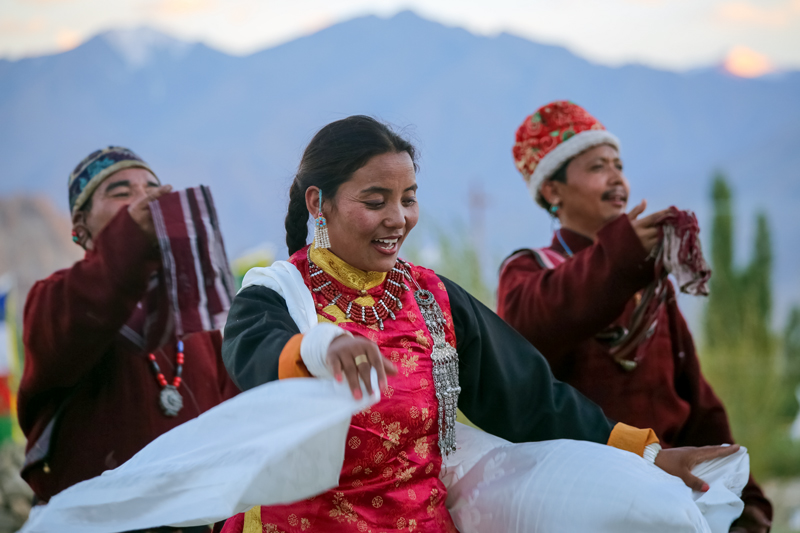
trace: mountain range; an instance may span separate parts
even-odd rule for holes
[[[181,187],[202,183],[212,186],[229,252],[233,256],[257,244],[271,241],[284,256],[283,227],[288,188],[305,145],[323,124],[353,114],[370,114],[395,125],[418,145],[422,154],[419,178],[423,229],[441,228],[456,235],[480,235],[487,265],[494,271],[505,254],[524,246],[542,246],[550,241],[551,226],[546,214],[531,201],[510,156],[515,130],[526,116],[550,100],[569,99],[585,107],[621,139],[626,173],[632,184],[631,205],[646,197],[652,209],[673,205],[697,211],[702,227],[708,228],[710,179],[714,171],[726,172],[737,196],[739,257],[749,254],[755,210],[766,211],[772,228],[776,262],[776,297],[779,313],[800,300],[800,112],[800,73],[792,72],[756,79],[737,78],[716,67],[679,73],[632,65],[615,68],[593,64],[562,48],[540,44],[505,33],[489,37],[432,22],[406,11],[389,18],[367,16],[347,21],[290,42],[243,57],[227,55],[201,44],[181,42],[151,29],[117,30],[96,36],[73,50],[55,55],[0,62],[0,195],[43,192],[66,211],[66,183],[69,172],[88,153],[109,143],[129,146],[145,158],[163,181]]]

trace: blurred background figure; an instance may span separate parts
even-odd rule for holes
[[[548,214],[531,203],[508,156],[508,137],[522,118],[543,103],[563,98],[583,104],[624,142],[626,175],[637,184],[630,206],[646,197],[653,206],[675,205],[697,212],[713,274],[707,304],[679,296],[680,305],[697,345],[703,373],[726,407],[735,439],[750,449],[753,472],[775,505],[774,531],[787,531],[794,512],[800,529],[800,445],[789,438],[799,407],[793,391],[800,385],[800,209],[800,150],[800,9],[794,0],[705,0],[694,2],[623,0],[546,3],[499,0],[491,3],[420,0],[260,2],[256,0],[121,0],[108,8],[87,0],[47,3],[17,0],[0,4],[0,274],[13,272],[16,332],[21,333],[21,307],[31,283],[81,258],[69,239],[70,224],[63,202],[63,173],[82,155],[111,142],[137,147],[178,189],[204,182],[212,187],[232,261],[266,241],[282,244],[287,189],[304,146],[322,125],[359,112],[412,128],[405,131],[421,149],[420,198],[425,222],[404,246],[408,256],[460,284],[488,304],[494,303],[498,268],[508,251],[548,243],[552,233]],[[3,499],[0,514],[11,507]]]
[[[671,214],[664,210],[644,216],[645,200],[626,214],[631,187],[624,174],[618,139],[581,107],[571,102],[555,101],[540,108],[519,126],[512,154],[533,198],[559,225],[548,248],[517,250],[501,266],[498,293],[498,313],[544,354],[557,378],[570,384],[599,404],[610,418],[639,427],[653,427],[665,447],[734,443],[725,409],[701,373],[693,338],[679,309],[674,285],[667,280],[663,297],[650,288],[657,281],[655,252],[663,244],[659,224]],[[746,509],[731,530],[766,533],[771,525],[772,507],[752,478],[742,494]]]
[[[45,502],[65,488],[119,466],[156,437],[235,395],[237,390],[223,369],[220,352],[222,339],[219,330],[180,336],[167,299],[167,282],[156,237],[156,226],[149,204],[171,192],[171,185],[163,186],[147,164],[129,149],[115,146],[93,152],[80,162],[68,179],[69,203],[73,221],[72,240],[86,251],[86,256],[71,267],[57,272],[33,285],[26,300],[22,337],[26,356],[19,390],[19,422],[28,440],[22,475],[34,491],[37,501]],[[176,290],[180,293],[193,289],[188,280],[182,279]],[[173,244],[171,251],[172,262],[184,260]],[[198,532],[209,531],[209,527],[185,529]]]

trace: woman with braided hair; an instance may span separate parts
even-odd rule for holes
[[[286,225],[290,261],[249,272],[233,304],[224,335],[223,357],[230,375],[243,391],[273,380],[297,377],[347,380],[356,398],[361,398],[361,381],[371,394],[370,373],[376,371],[382,400],[352,417],[338,487],[307,500],[284,505],[256,507],[227,521],[224,531],[399,531],[452,532],[456,529],[446,506],[447,489],[440,476],[444,457],[456,452],[455,429],[456,407],[486,432],[515,443],[569,438],[609,445],[648,457],[664,470],[682,478],[686,484],[702,491],[704,483],[689,472],[695,463],[733,453],[738,447],[665,450],[659,453],[654,432],[614,423],[598,407],[569,386],[554,379],[543,356],[505,322],[452,281],[398,258],[401,246],[418,221],[416,148],[383,124],[366,116],[354,116],[325,125],[308,144],[291,188]],[[278,290],[269,281],[278,268],[298,282],[301,294]],[[299,299],[313,300],[314,324],[304,329],[298,318]],[[315,241],[307,245],[309,214],[315,218]]]

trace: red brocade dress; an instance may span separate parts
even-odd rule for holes
[[[399,374],[390,377],[379,403],[352,417],[338,486],[327,492],[292,504],[257,507],[228,519],[222,533],[334,532],[375,533],[392,531],[449,532],[457,531],[445,504],[447,492],[440,478],[442,456],[439,447],[439,410],[432,371],[432,339],[414,296],[415,285],[409,281],[410,290],[398,294],[403,307],[394,311],[396,318],[383,321],[384,329],[351,321],[319,292],[313,292],[308,257],[326,273],[339,292],[368,307],[383,297],[387,273],[358,271],[328,251],[306,247],[289,258],[300,273],[316,305],[318,322],[328,322],[376,342],[384,356],[395,364]],[[410,272],[417,284],[433,294],[445,317],[445,340],[458,351],[459,409],[483,430],[515,443],[565,438],[613,445],[641,455],[645,446],[656,440],[651,431],[632,428],[607,420],[601,409],[567,385],[554,379],[543,356],[500,318],[457,285],[427,269],[410,265]],[[230,375],[243,391],[280,378],[310,376],[300,357],[300,331],[288,312],[286,299],[273,290],[260,286],[245,286],[234,300],[224,334],[223,357]]]
[[[401,300],[404,307],[395,311],[396,319],[385,321],[383,332],[377,325],[369,327],[347,320],[338,308],[330,305],[319,313],[320,321],[334,322],[354,335],[366,337],[378,344],[383,355],[397,366],[399,373],[391,378],[380,402],[352,418],[339,486],[325,493],[297,503],[256,509],[229,520],[223,532],[254,531],[284,532],[347,531],[366,533],[384,531],[456,532],[455,527],[444,504],[446,491],[439,477],[442,461],[438,446],[438,404],[434,389],[431,357],[432,341],[413,296],[413,291],[405,291]],[[359,296],[356,302],[371,306],[382,291],[385,274],[363,272],[351,267],[326,250],[312,250],[312,259],[336,282],[343,293]],[[431,270],[413,266],[411,272],[421,287],[432,292],[446,316],[446,341],[456,346],[447,293],[442,282]],[[302,250],[291,258],[309,287],[310,283],[306,251]],[[316,303],[323,303],[321,296],[314,292]],[[365,289],[368,295],[359,295]]]

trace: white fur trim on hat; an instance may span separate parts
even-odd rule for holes
[[[618,138],[606,130],[587,130],[577,134],[562,142],[546,155],[537,165],[528,183],[529,190],[534,201],[542,183],[551,176],[568,160],[595,146],[603,144],[610,144],[619,150],[620,146]]]

